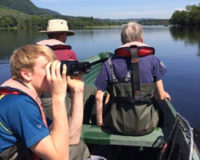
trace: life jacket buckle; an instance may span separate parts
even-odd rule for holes
[[[140,95],[141,93],[141,91],[135,91],[135,95]]]
[[[138,63],[139,61],[139,59],[137,58],[131,58],[131,63]]]

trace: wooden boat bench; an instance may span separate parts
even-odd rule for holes
[[[129,146],[146,147],[161,148],[163,144],[163,138],[164,136],[161,128],[156,128],[152,133],[142,136],[130,136],[118,135],[110,133],[103,128],[99,127],[95,125],[84,124],[82,128],[81,139],[85,141],[85,143],[90,144],[112,145],[120,145]]]

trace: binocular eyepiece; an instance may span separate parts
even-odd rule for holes
[[[61,67],[60,72],[62,73],[64,63],[67,67],[67,71],[66,75],[69,75],[76,76],[80,73],[89,73],[90,71],[90,63],[88,62],[82,62],[74,61],[65,60],[61,61]]]

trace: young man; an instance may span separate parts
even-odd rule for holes
[[[65,43],[66,43],[67,36],[71,36],[74,35],[74,32],[70,30],[69,31],[68,25],[66,20],[60,19],[52,19],[48,21],[48,23],[47,30],[43,31],[39,31],[45,33],[46,33],[48,37],[48,39],[42,40],[36,43],[37,44],[42,45],[46,45],[53,49],[55,53],[57,56],[58,60],[68,59],[77,60],[77,56],[75,52],[72,50],[70,45],[66,45]]]
[[[155,49],[143,43],[142,27],[138,24],[134,22],[130,22],[123,27],[121,34],[121,40],[123,44],[120,48],[117,49],[114,56],[105,62],[103,67],[96,80],[95,84],[97,88],[96,99],[97,125],[101,126],[104,125],[112,130],[117,133],[129,135],[139,135],[146,134],[152,131],[156,126],[158,122],[159,117],[157,108],[153,104],[152,100],[154,96],[154,91],[156,87],[158,92],[161,99],[167,98],[170,99],[169,95],[164,89],[163,84],[161,79],[167,70],[165,66],[161,63],[159,59],[153,55]],[[103,97],[105,91],[108,91],[110,98],[107,104],[103,113]],[[138,57],[139,55],[140,48],[143,49],[143,57]],[[148,55],[144,56],[146,53],[151,53]]]
[[[66,66],[63,66],[63,72],[60,74],[60,63],[57,59],[53,51],[49,47],[34,45],[26,45],[14,51],[10,61],[12,78],[1,85],[0,90],[0,157],[6,159],[39,159],[39,158],[51,160],[68,160],[69,156],[69,134],[68,121],[66,113],[65,100],[67,86],[66,79]],[[52,96],[52,107],[53,121],[52,125],[48,128],[39,96],[45,92],[50,92]],[[78,84],[71,86],[75,90],[79,90],[80,86]],[[30,155],[26,148],[34,152]]]

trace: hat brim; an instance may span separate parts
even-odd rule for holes
[[[42,33],[56,33],[63,32],[67,34],[69,36],[76,34],[74,32],[70,30],[66,31],[62,30],[64,31],[60,30],[62,31],[39,31]]]

